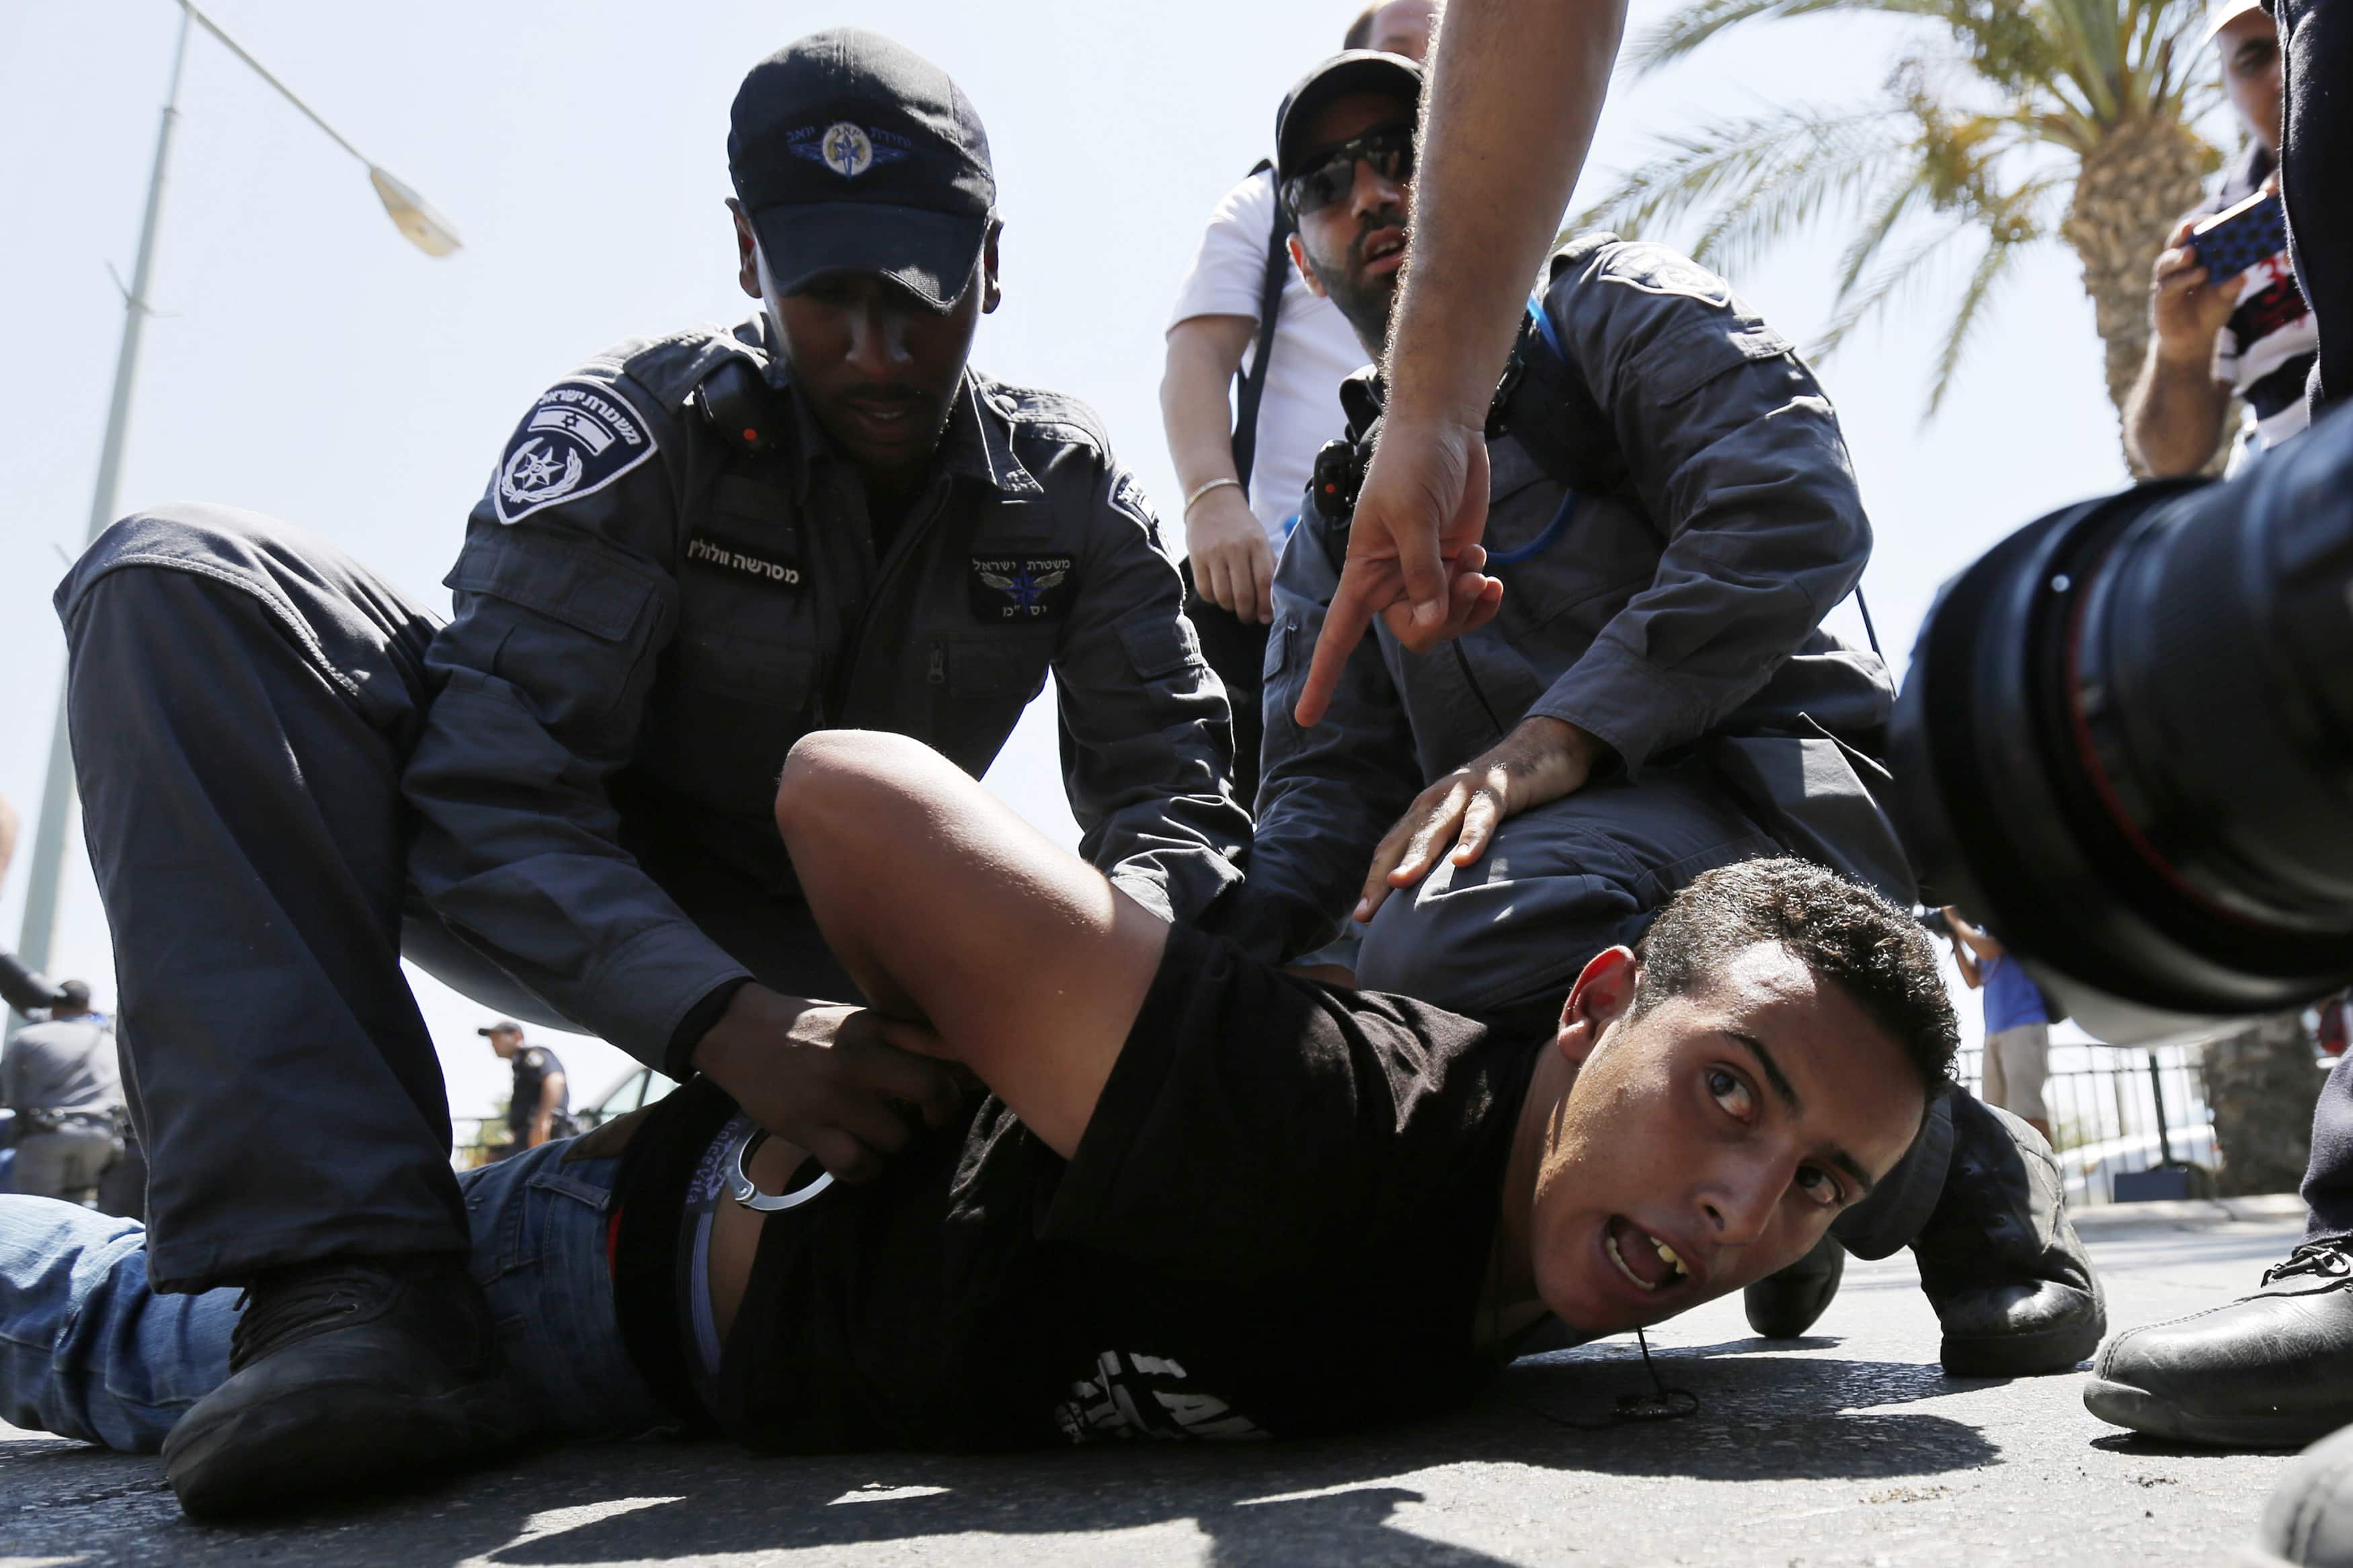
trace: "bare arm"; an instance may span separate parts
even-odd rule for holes
[[[1236,479],[1228,389],[1260,324],[1240,314],[1190,317],[1169,329],[1161,401],[1167,442],[1182,500],[1218,479]],[[1183,521],[1196,585],[1205,596],[1249,623],[1270,620],[1273,553],[1250,506],[1244,487],[1237,483],[1219,486],[1186,509]]]
[[[12,860],[19,828],[18,817],[5,797],[0,797],[0,879],[5,879],[5,873]]]
[[[549,1072],[543,1080],[539,1103],[533,1115],[527,1140],[528,1146],[535,1147],[546,1142],[552,1134],[554,1111],[565,1093],[566,1079],[562,1072]]]
[[[2152,332],[2147,357],[2126,405],[2126,444],[2152,477],[2168,478],[2195,474],[2212,458],[2220,439],[2230,393],[2213,375],[2214,349],[2243,284],[2237,278],[2211,283],[2188,242],[2189,224],[2183,224],[2154,265],[2151,290]]]
[[[919,742],[894,734],[835,730],[805,736],[789,753],[779,787],[776,821],[826,941],[881,1015],[884,1038],[968,1066],[1044,1143],[1067,1158],[1074,1152],[1157,969],[1169,927],[1075,857],[1050,844],[961,771]]]
[[[2126,417],[2128,443],[2145,468],[2155,478],[2179,477],[2196,473],[2211,458],[2220,439],[2229,393],[2212,378],[2210,356],[2183,361],[2166,358],[2162,342],[2153,340],[2140,375],[2129,397]]]
[[[1948,927],[1955,937],[1957,956],[1960,958],[1966,976],[1976,965],[1968,958],[1959,956],[1965,952],[1978,959],[1987,959],[2003,955],[2004,948],[1984,930],[1970,921],[1952,907],[1947,906],[1943,910]]]
[[[1464,628],[1479,605],[1501,597],[1495,580],[1451,568],[1462,546],[1481,539],[1487,511],[1483,415],[1547,244],[1555,234],[1588,148],[1624,24],[1624,0],[1455,0],[1446,12],[1429,66],[1430,81],[1411,217],[1412,249],[1386,362],[1391,389],[1381,439],[1356,507],[1346,564],[1297,714],[1314,724],[1346,657],[1377,614],[1418,652]]]

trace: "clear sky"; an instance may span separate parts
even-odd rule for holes
[[[296,521],[357,555],[438,612],[467,514],[514,423],[545,383],[616,339],[744,314],[724,210],[726,107],[748,66],[799,32],[850,23],[893,34],[952,72],[990,131],[1005,219],[1005,307],[982,328],[975,361],[998,376],[1067,391],[1092,403],[1181,542],[1156,404],[1166,311],[1213,203],[1271,146],[1272,110],[1291,80],[1338,44],[1350,0],[1195,0],[1182,6],[1050,0],[1007,7],[925,0],[779,5],[725,0],[656,7],[609,0],[408,0],[399,7],[322,5],[305,0],[207,0],[208,13],[354,142],[455,220],[467,244],[454,258],[430,260],[396,237],[355,164],[201,32],[192,38],[147,343],[121,496],[123,509],[180,497],[237,504]],[[110,265],[127,278],[179,10],[169,0],[0,5],[0,305],[17,357],[0,386],[0,786],[31,830],[63,656],[47,595],[82,539],[122,312]],[[1939,581],[2013,526],[2124,479],[2090,320],[2071,257],[2055,246],[2010,286],[1938,421],[1919,423],[1944,294],[1915,294],[1915,311],[1820,367],[1843,417],[1879,540],[1866,589],[1897,663]],[[1587,187],[1693,119],[1778,97],[1840,102],[1885,79],[1905,35],[1869,17],[1767,26],[1611,97]],[[1820,329],[1841,235],[1827,227],[1733,281],[1768,318],[1803,342]],[[460,1116],[485,1112],[505,1075],[472,1030],[485,1012],[428,982],[420,988]],[[1060,795],[1050,720],[1034,709],[990,782],[1052,834],[1075,838]],[[87,975],[101,1000],[114,992],[104,921],[77,841],[54,973]],[[629,1064],[609,1047],[554,1040],[572,1064],[575,1099],[598,1090]],[[0,890],[0,937],[14,942],[26,880],[21,860]],[[1669,7],[1634,0],[1638,31]]]

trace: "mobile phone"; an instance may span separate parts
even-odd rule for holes
[[[2196,225],[2188,241],[2194,249],[2196,263],[2206,269],[2210,282],[2223,282],[2285,251],[2288,244],[2283,207],[2275,193],[2260,193]]]

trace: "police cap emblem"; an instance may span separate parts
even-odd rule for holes
[[[542,508],[586,496],[606,488],[654,454],[656,444],[645,421],[615,388],[588,383],[568,382],[554,386],[543,395],[512,437],[491,487],[494,511],[501,523],[512,524]]]
[[[873,142],[865,131],[849,121],[838,121],[828,127],[821,142],[823,162],[846,178],[853,178],[866,172],[874,162]]]

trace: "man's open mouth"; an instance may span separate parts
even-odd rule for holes
[[[1618,1274],[1647,1295],[1670,1292],[1692,1281],[1693,1270],[1668,1242],[1621,1216],[1613,1215],[1604,1226],[1602,1248]]]
[[[1392,273],[1401,266],[1407,246],[1407,231],[1401,227],[1378,230],[1366,239],[1363,248],[1363,270],[1368,273]]]

